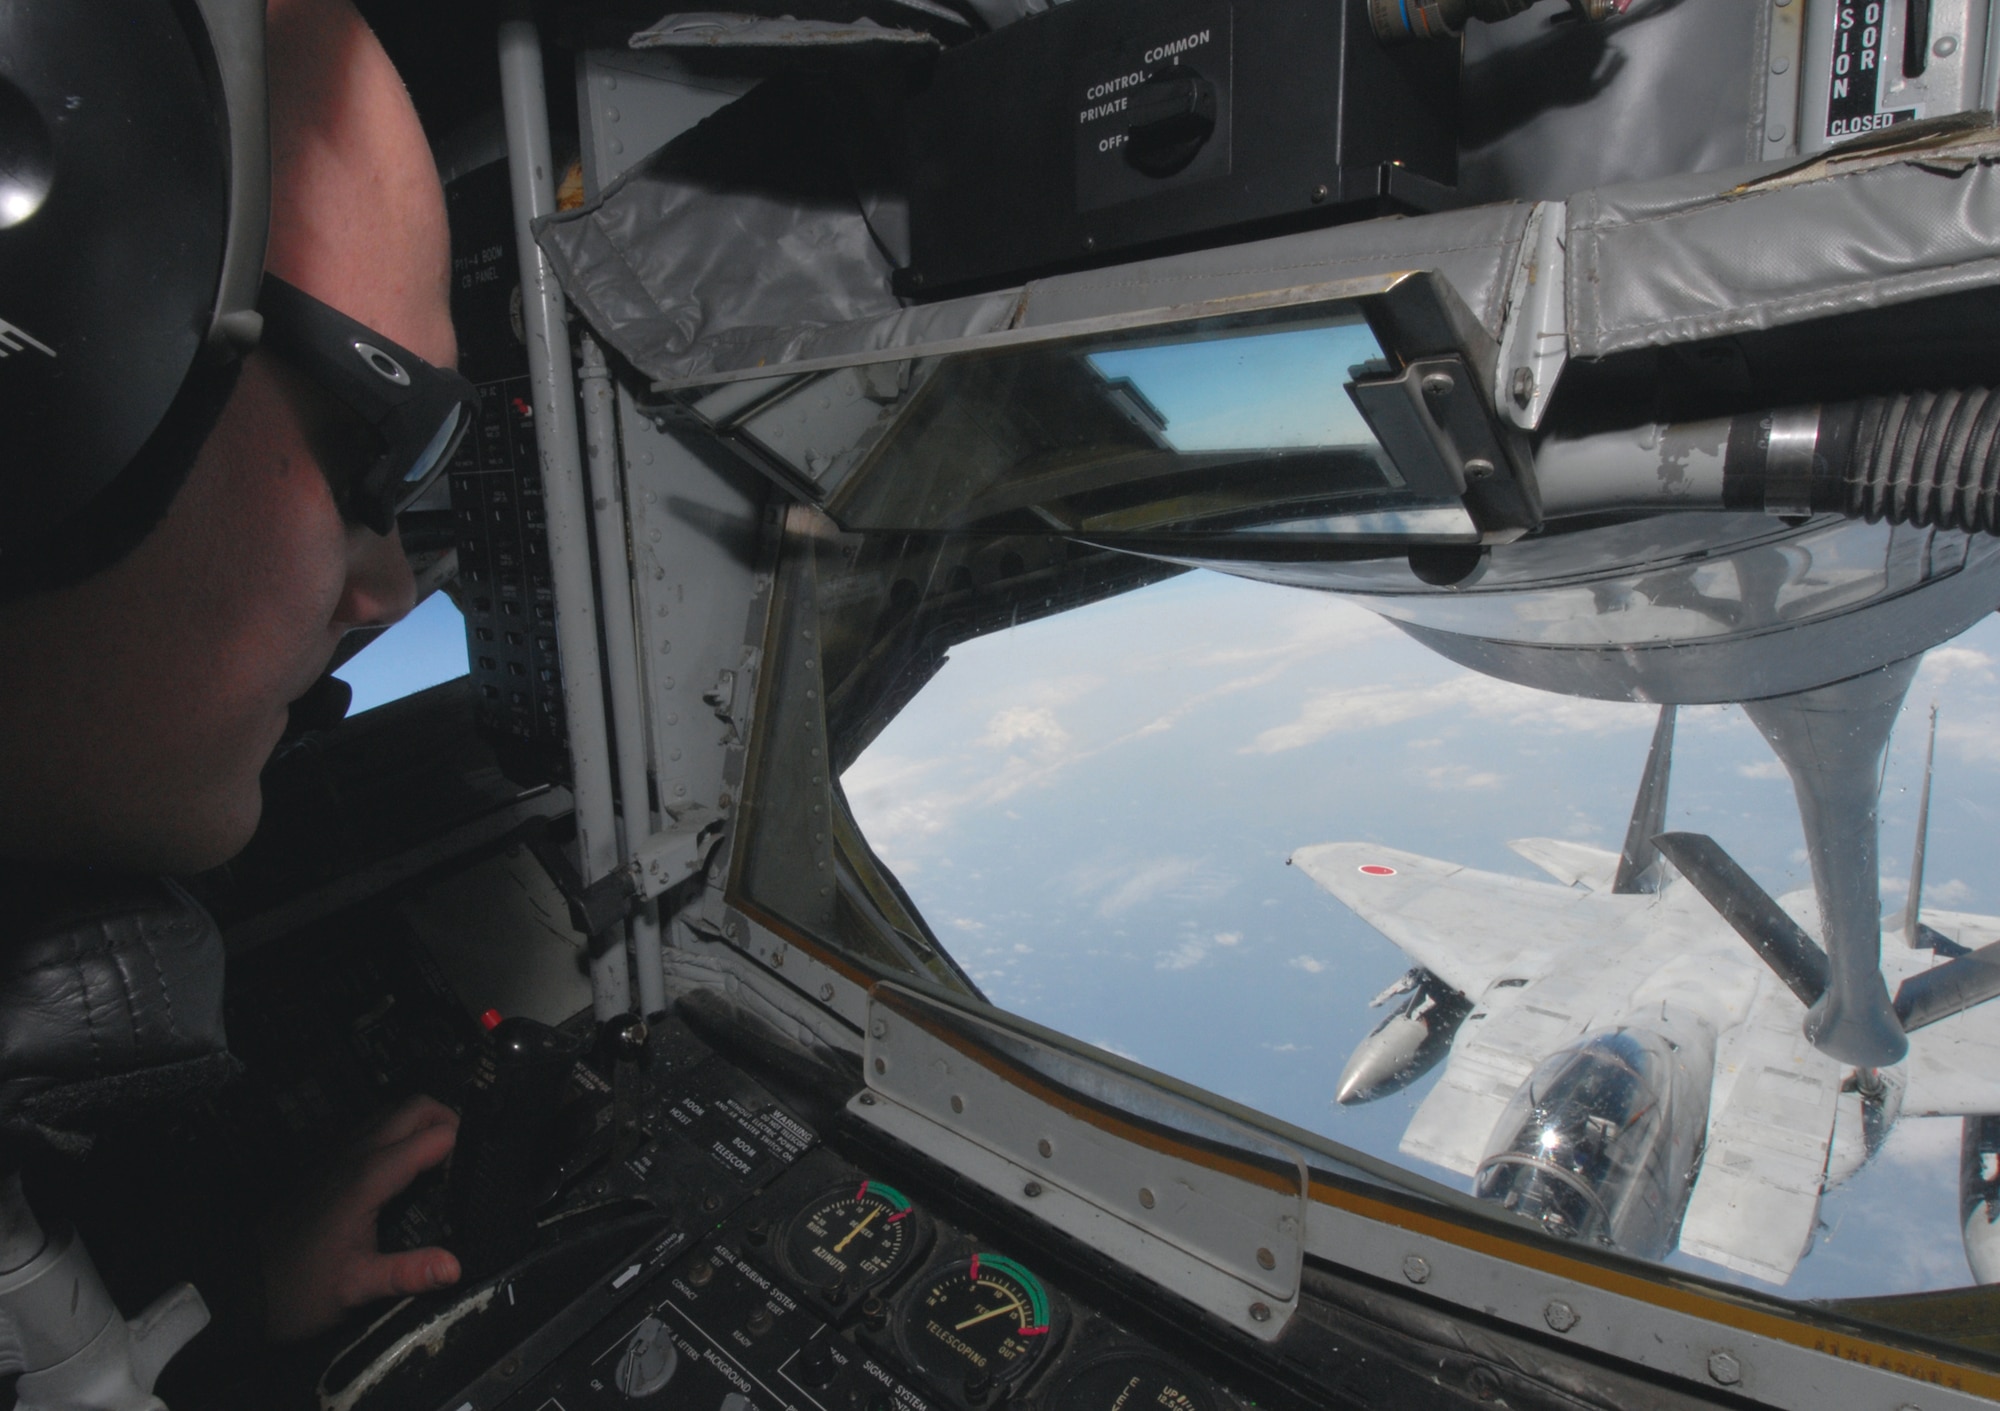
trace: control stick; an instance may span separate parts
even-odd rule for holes
[[[509,1265],[527,1251],[533,1239],[535,1213],[544,1198],[563,1092],[586,1041],[535,1021],[519,1017],[501,1020],[490,1032],[465,1101],[446,1195],[453,1231],[453,1246],[468,1280],[485,1277]]]

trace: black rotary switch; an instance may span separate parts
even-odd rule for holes
[[[824,1339],[817,1339],[806,1344],[799,1354],[798,1365],[802,1380],[809,1386],[824,1387],[833,1380],[839,1369],[839,1365]]]
[[[615,1369],[614,1378],[618,1390],[629,1399],[644,1399],[662,1391],[678,1369],[678,1352],[665,1327],[657,1317],[647,1316],[627,1340]]]
[[[1124,155],[1129,164],[1146,175],[1157,178],[1169,177],[1187,168],[1215,131],[1218,107],[1215,85],[1195,70],[1183,65],[1162,71],[1132,90]]]

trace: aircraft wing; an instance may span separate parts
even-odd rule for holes
[[[1614,885],[1621,858],[1619,853],[1567,840],[1547,838],[1526,838],[1508,841],[1507,847],[1566,885],[1581,885],[1593,891],[1610,892]]]
[[[2000,917],[1939,910],[1923,907],[1919,919],[1927,926],[1953,941],[1970,949],[1976,949],[2000,939]]]
[[[1770,979],[1746,1023],[1726,1033],[1718,1046],[1716,1083],[1705,1155],[1682,1222],[1679,1245],[1683,1252],[1772,1283],[1785,1283],[1810,1245],[1815,1226],[1844,1066],[1813,1048],[1801,1032],[1802,1007]]]
[[[1572,946],[1601,937],[1616,921],[1602,909],[1609,899],[1556,885],[1487,873],[1373,844],[1331,843],[1299,848],[1291,861],[1422,966],[1476,1002],[1500,980],[1533,980],[1546,973],[1554,957]]]

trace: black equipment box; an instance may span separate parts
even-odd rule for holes
[[[899,274],[899,292],[924,297],[1007,282],[1124,253],[1216,243],[1289,228],[1448,205],[1456,179],[1457,44],[1383,45],[1372,35],[1367,0],[1072,0],[941,54],[926,87],[910,101],[908,132],[912,264]]]

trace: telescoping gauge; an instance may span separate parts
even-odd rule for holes
[[[1057,1299],[1031,1271],[1006,1256],[982,1251],[935,1266],[904,1302],[894,1333],[903,1356],[941,1386],[958,1391],[968,1405],[982,1406],[1003,1388],[1024,1378],[1054,1347],[1062,1313]]]

